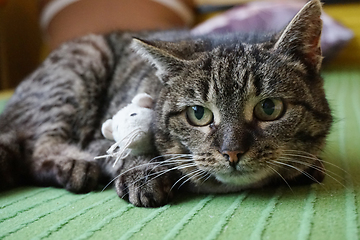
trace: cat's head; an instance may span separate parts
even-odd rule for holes
[[[200,38],[193,41],[168,42],[133,40],[133,47],[157,67],[158,75],[164,86],[156,105],[157,118],[155,124],[156,144],[161,154],[184,154],[182,155],[168,155],[191,180],[194,184],[207,186],[209,191],[227,191],[252,186],[259,186],[267,183],[274,178],[290,180],[303,174],[311,180],[316,181],[323,177],[323,166],[317,157],[323,147],[332,122],[330,110],[324,94],[323,81],[319,73],[322,61],[320,43],[322,24],[320,17],[321,13],[321,3],[317,0],[313,0],[306,5],[294,18],[281,33],[265,42],[245,43],[238,41],[236,35],[229,35],[223,38],[217,36]]]

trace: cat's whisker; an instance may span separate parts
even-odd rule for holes
[[[317,158],[317,156],[309,152],[301,150],[287,149],[282,150],[285,152],[294,153],[296,153],[305,155],[312,156],[315,158]]]
[[[175,159],[184,158],[183,161],[189,161],[185,159],[188,158],[192,158],[193,155],[191,154],[169,154],[165,155],[160,155],[156,157],[155,157],[148,161],[150,163],[166,163],[172,161],[172,159]],[[163,160],[159,161],[154,161],[160,159],[163,158]],[[166,159],[167,157],[172,157],[167,159]]]
[[[186,175],[189,178],[185,180],[178,188],[179,189],[187,182],[196,177],[204,173],[204,171],[200,169],[196,169],[198,170],[193,171]]]
[[[172,166],[177,163],[177,164],[181,163],[180,164],[179,166],[180,166],[187,163],[191,163],[191,161],[185,160],[187,161],[177,160],[173,160],[175,161],[168,162],[164,162],[160,164],[153,166],[151,170],[153,170],[160,166]]]
[[[174,160],[170,160],[170,159],[158,162],[155,162],[153,161],[164,157],[173,156],[192,157],[192,154],[167,154],[165,155],[161,155],[153,158],[148,162],[147,163],[132,167],[121,173],[112,179],[102,190],[103,191],[111,184],[124,174],[130,171],[134,170],[138,168],[141,168],[146,166],[153,165],[159,166],[165,163],[167,163]],[[190,160],[184,160],[184,162],[188,161]],[[180,161],[182,160],[178,160],[176,161]]]
[[[274,166],[279,167],[286,170],[288,169],[288,166],[281,165],[273,163],[271,164]],[[326,190],[326,189],[323,183],[316,182],[322,187],[322,188]],[[280,158],[279,160],[281,160]],[[301,173],[303,173],[302,171]]]
[[[330,174],[332,174],[342,179],[344,179],[343,177],[335,173],[328,170],[326,170],[326,171],[319,167],[312,165],[314,164],[308,163],[308,164],[303,162],[290,159],[284,158],[280,158],[278,159],[284,161],[289,162],[293,162],[299,164],[301,164],[307,167],[309,167],[318,171],[324,174],[328,177],[335,181],[345,188],[347,188],[344,184],[333,176]]]
[[[185,169],[186,168],[193,167],[197,166],[193,163],[188,163],[190,164],[184,164],[179,166],[175,166],[169,169],[165,169],[165,170],[153,173],[146,176],[147,177],[157,174],[161,173],[160,174],[159,176],[160,176],[170,171],[175,170]],[[156,179],[158,177],[157,175]]]
[[[294,169],[298,171],[302,174],[304,175],[313,181],[321,185],[323,184],[320,182],[315,178],[308,173],[303,170],[296,167],[292,165],[278,161],[274,160],[271,160],[271,162],[281,165]]]
[[[137,187],[137,188],[141,188],[143,186],[147,184],[147,182],[151,181],[165,174],[174,170],[176,170],[188,168],[196,166],[194,163],[189,163],[191,164],[186,164],[178,166],[172,167],[174,168],[167,169],[157,172],[149,174],[144,177],[139,179],[134,182],[132,182],[130,186],[132,186],[141,181],[145,180],[145,183]],[[154,176],[153,178],[149,179],[147,178]],[[130,187],[128,186],[126,189],[127,189]],[[125,196],[126,196],[126,194],[122,195]]]
[[[171,156],[176,157],[180,156],[185,157],[191,157],[194,155],[190,154],[163,154],[165,155],[160,155],[155,157],[150,160],[149,161],[149,162],[153,162],[155,160],[162,158],[166,159],[166,157],[173,157]],[[164,161],[166,161],[165,159]]]
[[[136,166],[122,173],[112,180],[105,188],[122,175],[130,170],[134,170],[138,167],[142,167],[148,165],[153,165],[152,171],[153,170],[157,167],[162,166],[167,166],[171,165],[175,163],[191,163],[193,155],[191,154],[167,154],[159,156],[158,156],[151,159],[148,164],[144,164],[142,165]],[[183,169],[189,167],[195,166],[195,164],[189,164],[191,165],[181,164],[183,165],[176,166],[172,168],[164,170],[164,171],[153,173],[149,175],[145,176],[146,178],[151,176],[158,175],[153,178],[150,181],[167,173],[168,172],[178,169]],[[162,158],[169,157],[169,156],[173,156],[172,158],[164,160],[164,161],[157,162],[153,162],[154,160]],[[131,184],[135,184],[140,181],[144,179],[142,178]],[[181,158],[191,158],[189,159],[179,159]],[[139,186],[140,187],[144,185]]]
[[[179,155],[163,161],[157,162],[159,163],[158,165],[153,167],[153,169],[154,169],[159,166],[161,165],[162,166],[166,166],[176,163],[183,162],[187,163],[185,162],[191,162],[192,160],[192,155],[179,154]],[[183,158],[187,158],[187,157],[190,159],[180,159]]]
[[[272,167],[268,165],[267,167],[269,168],[279,176],[285,183],[289,188],[291,191],[292,193],[293,191],[293,190],[290,185],[287,181],[277,170]],[[274,163],[268,162],[268,164],[276,165]]]
[[[170,166],[176,164],[178,165],[174,167],[179,167],[190,163],[193,164],[194,164],[192,160],[193,159],[178,159],[183,157],[179,156],[178,158],[172,158],[164,161],[158,162],[158,164],[154,166],[151,170],[153,170],[158,167],[161,166]]]
[[[199,181],[202,180],[201,183],[202,184],[206,182],[211,176],[212,175],[208,172],[203,171],[204,173],[204,174],[199,180]]]
[[[282,155],[286,156],[295,157],[304,158],[312,160],[317,160],[323,163],[327,164],[336,168],[342,171],[347,174],[349,174],[346,170],[333,163],[324,160],[319,158],[312,154],[304,151],[290,150],[284,150],[284,154]],[[289,152],[298,153],[296,154],[289,154],[285,152]],[[307,156],[303,156],[305,155],[309,155]],[[305,154],[304,155],[300,155],[303,154]]]
[[[325,174],[330,177],[331,177],[330,173],[331,174],[342,179],[344,179],[345,178],[336,173],[332,171],[328,170],[325,171],[325,170],[320,167],[316,166],[309,162],[303,162],[298,160],[281,157],[280,159],[283,161],[296,163],[299,164],[309,167],[310,167]],[[285,154],[284,156],[286,156]]]
[[[208,180],[212,175],[210,172],[207,172],[203,171],[206,173],[204,177],[205,179],[201,182],[201,184],[202,184]],[[207,175],[206,179],[205,177]]]
[[[191,172],[185,175],[184,175],[175,182],[170,189],[170,191],[182,180],[185,178],[187,178],[189,174],[192,174],[190,173],[195,172],[199,170],[197,169],[195,170],[194,170]]]
[[[196,169],[196,170],[191,171],[193,172],[187,173],[187,174],[183,176],[174,183],[170,190],[171,191],[179,182],[185,178],[189,178],[189,175],[191,180],[191,175],[197,173],[202,172],[203,175],[205,175],[200,178],[201,181],[201,178],[205,178],[208,174],[209,176],[204,180],[202,181],[205,182],[211,175],[211,174],[200,169]],[[184,183],[183,183],[177,188],[179,189]],[[190,179],[185,180],[187,181]]]
[[[185,164],[168,169],[158,172],[145,176],[147,177],[151,176],[156,175],[155,177],[150,180],[150,181],[155,179],[169,172],[174,170],[178,170],[192,167],[196,167],[197,166],[193,163],[189,163],[191,164]]]
[[[117,179],[128,172],[137,169],[135,168],[139,168],[147,166],[151,164],[157,164],[157,162],[149,163],[150,162],[143,164],[135,166],[131,168],[130,168],[123,172],[119,174],[115,177],[103,188],[101,192],[102,192],[112,183]]]
[[[108,186],[110,186],[110,184],[111,184],[115,181],[117,181],[115,180],[121,176],[119,175],[115,177],[110,181],[110,182],[105,185],[101,191],[101,192],[105,191]]]

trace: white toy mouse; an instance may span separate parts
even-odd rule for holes
[[[149,153],[153,150],[153,146],[151,142],[151,137],[150,128],[153,117],[154,110],[152,108],[154,104],[153,98],[149,95],[145,93],[141,93],[136,95],[133,99],[132,102],[125,107],[119,110],[114,116],[103,123],[101,131],[104,137],[111,140],[115,140],[115,143],[107,151],[108,155],[96,157],[99,158],[116,157],[114,165],[120,160],[126,158],[129,154],[136,155]]]

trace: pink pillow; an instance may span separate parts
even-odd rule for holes
[[[277,32],[283,29],[303,6],[305,2],[287,2],[254,2],[235,7],[218,16],[214,17],[195,27],[192,31],[193,34],[200,35],[210,33],[245,32],[255,33],[260,32]],[[325,62],[332,57],[348,42],[354,37],[353,32],[340,24],[324,13],[322,15],[323,25],[323,29],[321,41],[321,45]]]

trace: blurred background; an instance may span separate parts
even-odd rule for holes
[[[140,0],[104,0],[100,1],[96,0],[79,1],[75,0],[0,0],[0,91],[14,89],[21,80],[38,66],[51,50],[57,46],[63,41],[90,32],[107,32],[112,30],[129,28],[135,30],[157,28],[161,29],[175,27],[192,27],[214,16],[218,16],[229,10],[252,1],[230,0],[179,0],[183,4],[179,8],[187,8],[187,11],[177,12],[171,11],[165,12],[163,8],[172,9],[173,6],[167,6],[167,0],[158,1]],[[339,67],[360,66],[360,1],[341,1],[330,0],[325,1],[324,10],[331,18],[353,32],[352,37],[331,62],[327,63],[329,67]],[[141,7],[129,8],[122,5],[138,2]],[[54,1],[58,2],[59,11],[54,11],[54,6],[48,7]],[[92,6],[84,6],[89,3],[94,2]],[[148,6],[144,1],[154,4]],[[290,0],[281,2],[295,2]],[[156,19],[152,23],[149,19]],[[272,1],[267,0],[267,4]],[[303,3],[307,1],[298,1]]]

